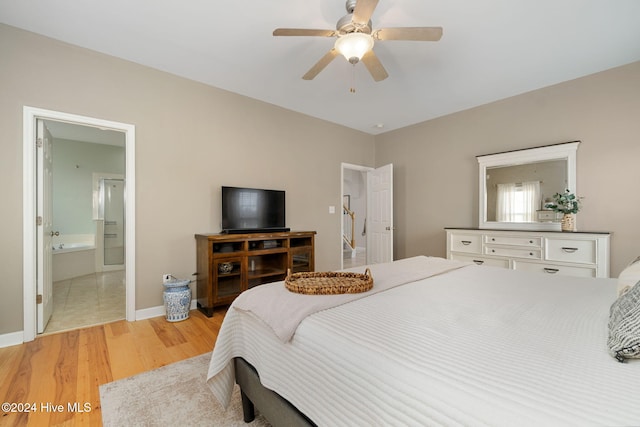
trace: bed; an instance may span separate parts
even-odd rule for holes
[[[416,257],[385,264],[370,265],[375,287],[369,292],[324,303],[327,297],[288,293],[281,282],[260,286],[242,294],[227,311],[213,352],[207,382],[219,404],[227,406],[236,380],[242,386],[246,420],[251,419],[251,399],[273,425],[360,425],[531,426],[640,425],[640,359],[619,363],[607,348],[610,307],[617,297],[617,280],[540,275],[428,257]]]

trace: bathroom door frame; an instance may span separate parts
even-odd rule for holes
[[[36,123],[37,119],[59,121],[111,130],[120,131],[125,134],[125,181],[126,249],[125,270],[126,320],[135,321],[135,164],[135,125],[27,106],[23,106],[23,297],[24,307],[23,342],[34,340],[37,334],[37,312],[36,308],[37,278],[37,207],[36,203],[38,166],[36,160],[37,149],[36,142]]]

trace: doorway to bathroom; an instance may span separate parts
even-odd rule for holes
[[[49,188],[52,207],[52,305],[51,316],[41,332],[46,334],[125,319],[124,201],[125,137],[124,132],[52,120],[43,120],[42,126],[51,139],[52,185],[44,187]]]
[[[35,228],[25,225],[25,282],[25,342],[35,338],[36,333],[50,333],[123,319],[135,320],[134,211],[134,154],[135,132],[133,126],[99,119],[25,107],[24,122],[25,158],[25,194],[25,219],[32,212],[37,219]],[[34,196],[34,203],[29,203],[30,196]]]

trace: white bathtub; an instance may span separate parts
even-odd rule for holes
[[[61,244],[52,247],[53,253],[54,255],[64,253],[74,252],[92,249],[95,249],[95,246],[92,244],[84,242],[76,243]]]
[[[95,273],[95,252],[94,235],[64,235],[56,237],[52,242],[53,268],[53,281],[55,282]]]

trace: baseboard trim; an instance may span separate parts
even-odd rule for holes
[[[146,309],[136,310],[136,315],[135,320],[137,321],[165,315],[165,306],[157,306],[149,308]]]
[[[23,331],[18,331],[20,332],[16,332],[4,334],[0,334],[0,348],[23,344],[24,340],[24,335]]]
[[[9,346],[19,345],[24,343],[24,332],[21,331],[10,333],[0,334],[0,348],[11,347]],[[142,320],[157,317],[165,316],[166,313],[164,305],[135,311],[136,315],[135,320]],[[195,311],[197,308],[197,302],[194,298],[191,302],[190,309]]]
[[[135,320],[142,320],[157,317],[165,316],[166,312],[164,304],[163,306],[158,306],[140,310],[136,310],[136,315]],[[194,310],[197,309],[197,301],[194,299],[191,300],[190,310]]]

